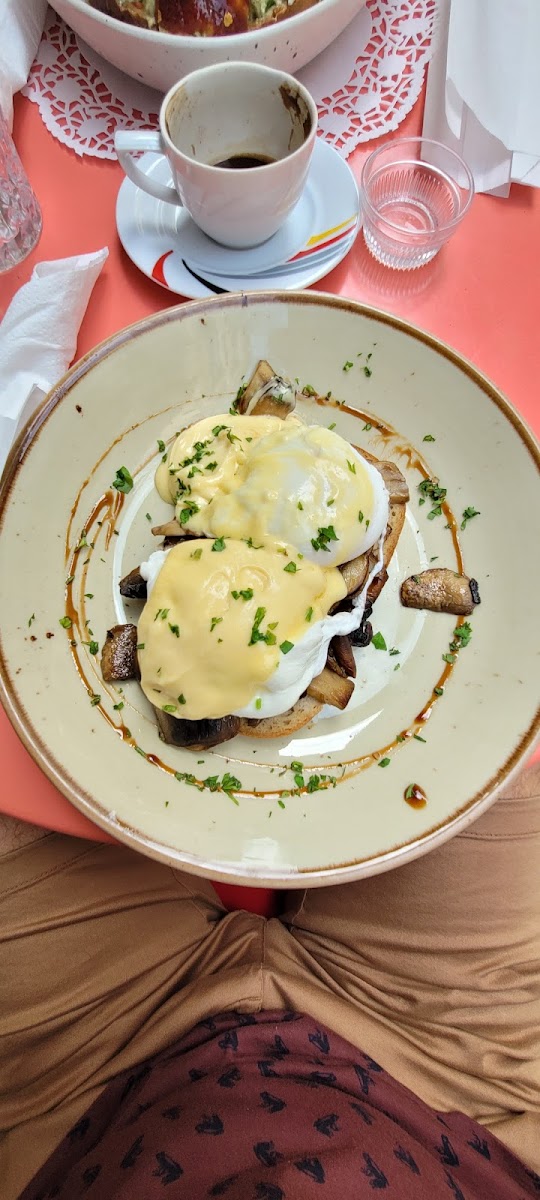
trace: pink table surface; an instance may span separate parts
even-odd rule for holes
[[[360,236],[344,262],[316,286],[318,290],[348,296],[400,315],[441,338],[467,357],[499,386],[536,433],[540,434],[540,361],[538,264],[540,260],[540,190],[514,186],[508,200],[477,196],[464,223],[438,257],[421,271],[401,274],[387,271],[370,258]],[[30,277],[34,263],[109,247],[110,256],[94,290],[78,337],[77,358],[123,326],[180,301],[148,280],[131,264],[118,241],[114,218],[116,196],[123,177],[119,164],[77,156],[47,133],[36,107],[23,97],[16,98],[14,138],[43,209],[44,229],[36,252],[17,269],[0,279],[0,317],[17,289]],[[6,717],[0,709],[0,755],[2,763],[0,811],[73,835],[104,841],[111,839],[74,809],[40,771],[17,738]],[[423,105],[421,99],[395,136],[420,132]],[[355,152],[349,161],[358,179],[364,158],[377,143],[372,142]],[[227,888],[227,901],[234,904],[237,898],[234,888]],[[256,888],[250,899],[250,907],[258,907]],[[268,909],[267,901],[261,892],[260,908]]]

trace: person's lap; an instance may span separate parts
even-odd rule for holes
[[[267,922],[251,913],[225,913],[211,885],[114,846],[98,846],[53,835],[7,850],[0,867],[0,1123],[0,1176],[4,1176],[5,1200],[14,1197],[111,1078],[165,1048],[204,1017],[226,1010],[254,1011],[287,1007],[306,1012],[378,1059],[386,1069],[438,1110],[461,1109],[487,1125],[533,1168],[540,1166],[540,1006],[538,968],[540,941],[540,880],[537,868],[540,839],[539,773],[530,771],[467,832],[426,857],[390,873],[347,886],[293,894],[284,917]]]

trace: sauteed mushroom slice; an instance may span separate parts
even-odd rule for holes
[[[400,470],[394,462],[389,460],[380,460],[362,448],[356,447],[359,453],[369,462],[373,464],[382,476],[389,495],[390,503],[404,504],[409,500],[410,496],[409,489],[405,478]]]
[[[244,391],[238,401],[237,412],[244,415],[269,415],[284,419],[294,410],[296,402],[295,390],[289,381],[282,377],[277,375],[269,363],[265,360],[260,360]]]
[[[367,591],[367,598],[372,604],[377,599],[385,584],[388,578],[388,572],[384,567],[377,575],[373,577]]]
[[[335,635],[330,642],[327,662],[327,666],[336,673],[344,677],[356,678],[356,664],[349,635]]]
[[[340,570],[346,585],[348,595],[352,595],[360,591],[364,585],[368,576],[369,568],[369,554],[362,554],[346,563],[342,564],[339,569]]]
[[[186,540],[191,537],[199,536],[184,529],[174,517],[173,519],[163,524],[152,527],[151,531],[153,535],[167,538],[171,537],[179,541]]]
[[[140,573],[140,568],[136,567],[121,579],[119,586],[120,594],[128,599],[145,600],[147,595],[147,583]]]
[[[446,568],[432,568],[407,578],[401,586],[401,602],[406,607],[467,616],[471,614],[475,606],[480,603],[480,598],[477,581]]]
[[[101,668],[103,679],[107,682],[123,681],[138,678],[140,674],[137,656],[137,626],[133,624],[119,624],[108,630],[102,652],[101,661]]]
[[[230,715],[224,717],[220,719],[206,719],[194,721],[178,719],[155,706],[155,712],[160,736],[167,744],[197,750],[205,750],[232,738],[239,732],[240,724],[240,718]]]
[[[368,601],[366,604],[360,627],[349,635],[352,645],[363,648],[370,644],[373,636],[373,630],[369,619],[371,615],[373,607],[372,603]]]
[[[332,705],[340,709],[345,709],[355,688],[351,679],[344,678],[325,667],[322,671],[311,683],[307,689],[307,694],[322,703]]]

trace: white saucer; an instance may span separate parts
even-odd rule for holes
[[[234,251],[216,244],[197,228],[184,210],[155,199],[125,178],[118,193],[116,215],[118,234],[128,256],[145,275],[169,290],[186,297],[199,298],[228,291],[300,290],[315,282],[341,262],[354,242],[359,226],[360,203],[356,180],[348,165],[330,145],[319,138],[316,143],[304,192],[288,222],[289,230],[282,230],[261,247],[248,251]],[[273,266],[264,269],[256,262],[257,274],[253,274],[246,256],[262,252],[280,237],[285,252],[279,262],[272,254]],[[144,154],[138,163],[142,170],[161,182],[170,182],[168,163],[152,154]],[[231,275],[225,274],[224,255],[229,256]],[[208,266],[201,269],[201,246]]]

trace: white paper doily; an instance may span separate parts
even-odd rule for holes
[[[333,44],[297,75],[314,95],[319,110],[320,134],[346,158],[358,144],[394,131],[412,108],[420,92],[431,49],[438,0],[367,0],[367,5]],[[49,8],[43,35],[24,93],[38,105],[44,123],[53,136],[79,154],[115,160],[113,136],[116,127],[136,128],[157,126],[161,96],[121,73],[92,50]]]

